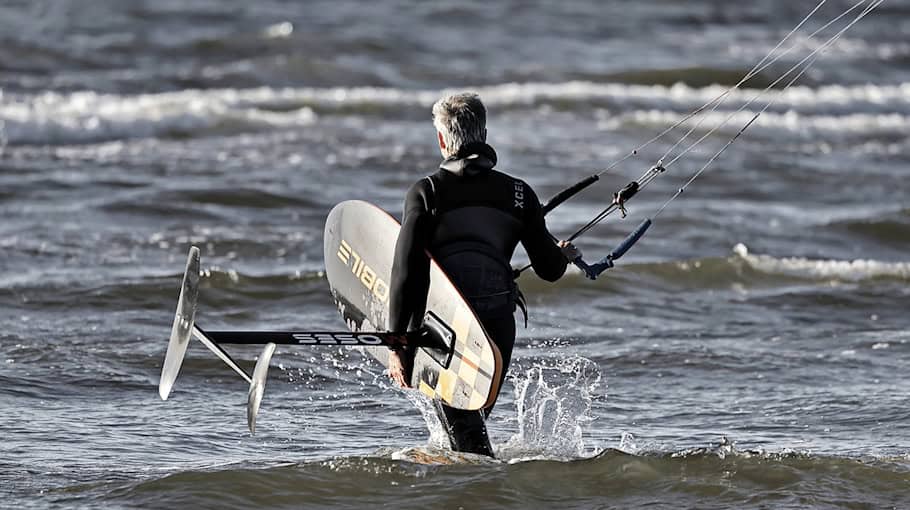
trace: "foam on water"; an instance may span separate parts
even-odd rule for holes
[[[16,144],[58,144],[96,142],[116,139],[170,136],[190,136],[199,131],[241,132],[259,129],[310,125],[317,117],[311,109],[304,107],[278,112],[261,108],[274,93],[262,91],[239,91],[229,90],[205,91],[192,90],[154,94],[130,95],[100,94],[88,91],[67,94],[51,92],[0,99],[0,125],[3,139]]]
[[[425,90],[368,87],[290,88],[259,87],[248,89],[210,89],[135,95],[102,94],[88,91],[67,93],[50,92],[0,95],[0,140],[13,144],[59,144],[86,143],[128,138],[188,136],[210,133],[228,133],[311,125],[317,117],[314,110],[365,107],[428,107],[442,94],[463,89]],[[759,120],[758,126],[792,129],[905,132],[910,124],[910,82],[892,85],[793,87],[785,91],[771,91],[732,120],[734,124],[742,124],[767,100],[774,100],[774,113],[768,113]],[[506,83],[472,88],[481,94],[488,105],[493,107],[530,106],[550,102],[584,105],[599,101],[624,113],[630,121],[663,124],[676,122],[686,113],[721,95],[728,87],[720,85],[693,87],[680,83],[670,86],[570,81],[559,83]],[[732,90],[719,110],[737,109],[755,97],[759,89]],[[717,126],[728,113],[713,112],[702,125],[706,128]]]
[[[767,255],[758,255],[750,254],[747,247],[740,242],[732,249],[735,255],[743,260],[751,267],[756,270],[767,273],[826,280],[841,280],[854,282],[883,277],[910,279],[910,262],[886,262],[859,259],[851,261],[837,260],[816,260],[799,257],[777,258]]]

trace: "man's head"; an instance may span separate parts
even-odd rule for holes
[[[434,104],[432,109],[434,125],[438,133],[439,146],[443,156],[447,158],[457,154],[462,147],[473,142],[486,142],[486,110],[478,95],[474,93],[462,93],[443,97]]]

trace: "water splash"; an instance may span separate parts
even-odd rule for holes
[[[639,448],[635,437],[632,433],[628,432],[622,432],[620,442],[617,449],[622,452],[632,454],[636,454],[639,450]]]
[[[595,362],[579,356],[538,361],[526,369],[515,367],[512,378],[514,383],[518,430],[500,449],[499,456],[505,457],[538,456],[562,458],[576,458],[586,454],[583,434],[585,426],[594,420],[592,413],[592,404],[597,397],[602,377]]]
[[[415,407],[420,413],[425,422],[429,434],[427,446],[431,448],[446,449],[450,448],[449,438],[444,426],[437,416],[433,402],[421,393],[414,391],[404,391],[402,393]]]

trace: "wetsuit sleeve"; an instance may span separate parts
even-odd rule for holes
[[[429,258],[426,253],[429,242],[433,220],[428,203],[428,183],[423,179],[412,186],[406,195],[401,227],[396,244],[390,284],[389,323],[389,331],[402,332],[419,326],[425,309],[429,284]]]
[[[527,208],[525,215],[524,226],[521,241],[529,257],[535,272],[542,279],[552,282],[562,277],[567,267],[567,261],[547,228],[541,206],[538,198],[530,186],[525,185],[525,193]]]

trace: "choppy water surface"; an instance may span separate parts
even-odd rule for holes
[[[360,197],[397,213],[406,187],[439,163],[428,108],[444,90],[476,89],[488,104],[490,141],[500,153],[500,168],[521,175],[544,197],[610,163],[733,84],[812,8],[816,2],[498,2],[494,3],[99,1],[7,2],[0,7],[0,334],[0,494],[4,506],[23,508],[478,507],[907,508],[910,504],[910,184],[910,2],[889,0],[834,44],[794,88],[769,94],[776,102],[659,220],[616,269],[595,283],[574,272],[553,286],[526,275],[520,282],[531,303],[530,328],[521,331],[512,372],[489,425],[500,461],[446,454],[425,402],[390,387],[377,365],[349,350],[278,349],[255,437],[245,431],[246,384],[194,343],[170,401],[159,401],[156,386],[188,246],[201,246],[204,273],[198,321],[209,328],[342,328],[321,272],[323,218],[337,201]],[[614,216],[578,243],[595,258],[662,203],[761,107],[753,103],[635,198],[626,221]],[[677,139],[668,136],[604,176],[601,184],[551,214],[550,229],[565,236],[603,207],[610,194],[640,174]],[[797,48],[710,114],[694,130],[701,137],[822,41],[797,34]],[[831,1],[806,26],[811,31],[853,4]],[[256,348],[238,348],[235,357],[251,364]]]

